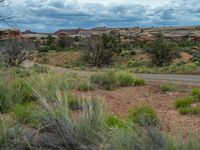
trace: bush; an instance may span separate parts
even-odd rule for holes
[[[197,97],[200,101],[200,88],[196,87],[197,88],[193,88],[192,91],[193,96]]]
[[[47,98],[40,99],[42,104],[46,104],[42,106],[46,109],[48,115],[45,116],[46,124],[44,125],[51,125],[51,132],[52,134],[50,138],[45,139],[45,145],[40,145],[49,148],[53,148],[62,146],[62,149],[98,149],[98,148],[101,144],[104,138],[105,131],[104,120],[104,115],[103,115],[105,111],[102,106],[99,100],[98,100],[94,98],[90,100],[87,101],[87,103],[81,103],[82,110],[79,117],[76,117],[76,119],[74,119],[69,110],[67,105],[64,105],[66,101],[68,101],[64,95],[64,97],[60,95],[55,99],[57,100],[52,103],[48,103],[50,102]],[[55,115],[51,113],[56,109],[57,111],[58,109],[62,111],[62,115],[57,115],[55,118]],[[52,146],[52,139],[56,139],[57,142],[58,140],[58,145],[57,143]],[[38,93],[38,97],[43,96]]]
[[[39,115],[42,115],[38,113],[37,107],[35,103],[27,103],[25,104],[17,104],[15,108],[14,109],[13,114],[15,119],[20,123],[24,124],[28,124],[32,126],[33,127],[38,127],[39,125],[40,120],[39,120],[41,116]]]
[[[91,76],[91,82],[95,84],[99,85],[100,88],[108,90],[114,90],[112,89],[116,88],[116,82],[115,73],[112,71],[108,72],[102,73],[96,73],[92,75]]]
[[[158,122],[158,120],[156,112],[149,106],[136,106],[138,107],[134,107],[133,110],[132,108],[129,114],[129,119],[135,123],[137,123],[141,125],[145,125],[143,124],[146,123],[149,125],[156,125]]]
[[[110,72],[99,73],[93,74],[91,77],[91,82],[96,84],[99,85],[100,88],[108,90],[112,90],[117,87],[134,86],[140,86],[145,84],[145,82],[144,80],[139,78],[135,76],[134,75],[134,74],[127,71],[118,71],[116,72],[112,71],[108,71]]]
[[[89,37],[85,39],[84,40],[82,46],[83,44],[82,53],[82,58],[85,62],[98,67],[108,65],[110,64],[113,54],[117,51],[118,47],[118,45],[119,41],[113,36],[105,34],[101,35],[103,36],[96,35],[92,35],[92,37]]]
[[[116,77],[117,85],[120,86],[133,86],[135,82],[136,78],[133,74],[134,73],[131,73],[127,71],[118,71],[118,73],[117,71],[115,75]]]
[[[145,80],[138,78],[136,78],[134,82],[134,85],[137,86],[144,86],[145,84]]]
[[[182,108],[189,107],[194,101],[194,97],[192,96],[188,96],[186,97],[180,98],[176,100],[175,104],[176,108]]]
[[[178,56],[178,51],[176,50],[176,46],[177,46],[174,42],[164,39],[163,35],[159,34],[158,33],[157,38],[155,41],[147,43],[147,47],[146,51],[149,55],[151,57],[152,63],[152,64],[156,66],[161,67],[167,66],[171,64],[172,60]]]
[[[127,128],[128,126],[128,125],[124,120],[113,114],[111,115],[109,115],[105,117],[105,121],[106,125],[110,128]]]
[[[160,88],[161,92],[163,93],[172,92],[177,90],[177,86],[175,84],[171,83],[165,83],[161,85]]]

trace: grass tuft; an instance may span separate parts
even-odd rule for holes
[[[157,114],[156,113],[153,109],[152,107],[148,106],[137,106],[133,108],[130,111],[129,115],[129,119],[135,123],[137,123],[141,125],[143,125],[144,122],[150,125],[156,125],[158,122]]]
[[[192,91],[193,96],[197,97],[199,101],[200,99],[200,88],[196,87],[197,88],[193,88]]]
[[[180,98],[176,100],[175,104],[176,108],[182,108],[189,107],[194,101],[194,97],[192,96],[188,96],[186,97]]]
[[[176,85],[172,83],[163,83],[160,87],[161,92],[164,93],[177,91],[178,89]]]

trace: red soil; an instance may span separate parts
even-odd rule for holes
[[[107,106],[109,112],[112,112],[122,117],[126,117],[127,116],[130,109],[135,106],[140,105],[150,105],[154,108],[157,113],[160,120],[161,125],[164,131],[173,131],[174,129],[178,129],[178,130],[183,132],[186,134],[192,133],[196,135],[200,138],[200,115],[188,115],[184,116],[179,114],[174,105],[176,99],[180,97],[185,96],[191,94],[188,92],[174,92],[166,94],[164,94],[160,92],[159,83],[149,83],[148,85],[141,87],[132,87],[116,89],[115,91],[96,90],[87,92],[78,92],[78,95],[84,96],[97,96],[102,98],[106,102]]]

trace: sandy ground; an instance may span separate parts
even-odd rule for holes
[[[143,87],[136,87],[120,88],[113,91],[97,90],[86,92],[78,92],[78,95],[84,96],[96,96],[100,97],[104,100],[107,105],[108,112],[112,112],[122,117],[123,117],[127,116],[130,109],[135,106],[140,105],[151,105],[155,110],[160,120],[161,125],[164,131],[170,132],[171,131],[177,130],[182,132],[186,134],[192,133],[196,135],[200,138],[200,115],[188,115],[184,116],[179,114],[174,105],[177,98],[182,97],[188,95],[190,95],[190,93],[186,91],[184,92],[175,92],[164,94],[160,92],[159,83],[154,83],[152,82]]]

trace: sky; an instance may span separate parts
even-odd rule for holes
[[[23,30],[29,29],[33,31],[44,32],[53,32],[59,29],[74,28],[89,28],[106,26],[107,27],[146,27],[175,26],[181,26],[200,25],[200,0],[7,0],[6,6],[0,5],[0,16],[10,15],[14,17],[6,22],[0,22],[0,28],[9,28],[7,27],[19,28]]]

